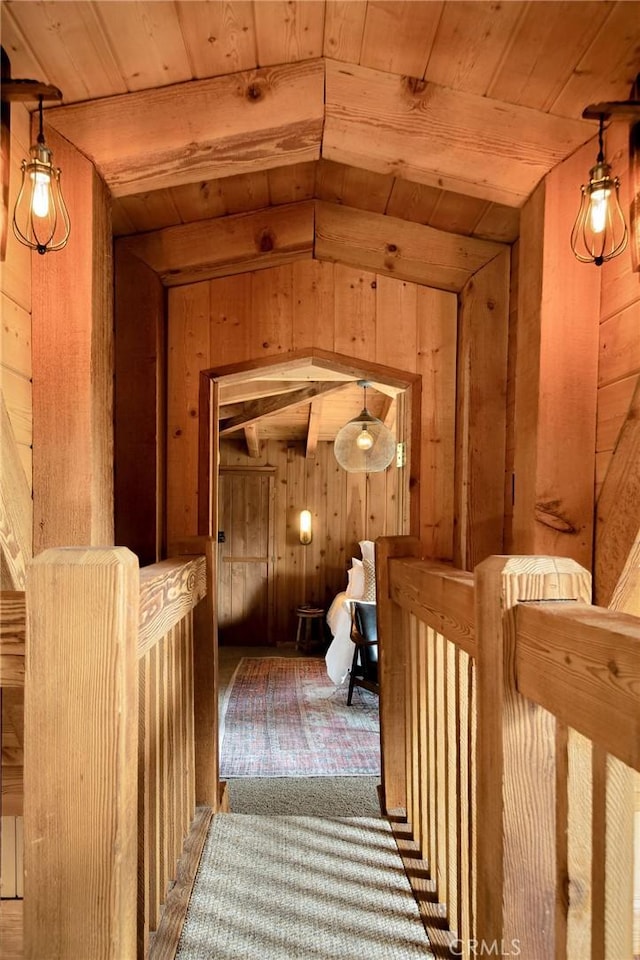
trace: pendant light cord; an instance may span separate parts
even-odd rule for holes
[[[43,130],[43,97],[39,95],[38,99],[39,105],[39,132],[37,138],[38,144],[43,145],[45,141]]]
[[[604,115],[600,115],[599,122],[599,130],[598,134],[599,144],[599,150],[597,158],[597,163],[600,164],[604,163],[604,143],[603,139],[604,125]]]

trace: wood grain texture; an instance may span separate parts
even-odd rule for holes
[[[66,199],[73,222],[74,241],[55,256],[33,259],[33,366],[34,456],[33,465],[34,553],[50,545],[113,544],[113,323],[111,238],[108,192],[89,161],[54,131],[49,131],[46,138],[67,175]],[[67,504],[73,504],[73,509],[61,509],[61,490]]]
[[[156,272],[166,286],[171,287],[273,266],[312,255],[314,233],[313,222],[313,202],[306,201],[213,220],[206,220],[167,228],[163,230],[119,240],[119,244],[130,254],[139,258]]]
[[[326,64],[326,103],[322,153],[325,158],[382,173],[391,173],[413,181],[517,207],[523,203],[541,178],[591,137],[592,129],[583,121],[570,121],[479,95],[351,64],[347,66],[327,59]]]
[[[572,560],[524,557],[491,557],[479,565],[475,572],[476,594],[475,599],[478,677],[477,836],[477,937],[487,939],[518,939],[524,956],[555,956],[556,865],[555,858],[555,784],[546,772],[554,764],[555,724],[553,717],[516,693],[516,630],[512,607],[521,600],[574,598],[588,603],[590,596],[590,576]],[[535,810],[535,820],[526,812]]]
[[[415,537],[381,537],[376,544],[376,593],[378,605],[378,626],[379,648],[382,786],[383,808],[387,813],[400,809],[407,810],[407,773],[405,749],[408,733],[405,716],[407,655],[406,638],[401,628],[400,612],[391,597],[390,562],[394,557],[420,556],[420,543]]]
[[[503,251],[502,245],[471,237],[466,237],[391,217],[316,200],[315,242],[314,255],[321,260],[330,260],[440,289],[458,292],[475,272]]]
[[[20,687],[24,686],[25,658],[26,616],[25,595],[23,591],[1,591],[0,596],[0,687],[7,687],[11,686]]]
[[[129,548],[138,555],[140,565],[155,563],[161,556],[164,520],[165,438],[164,423],[166,380],[165,375],[165,297],[160,281],[154,272],[137,258],[126,254],[122,247],[115,244],[115,263],[114,359],[115,367],[114,396],[114,455],[117,466],[114,477],[114,521],[116,542]]]
[[[168,633],[206,594],[206,565],[203,557],[188,560],[177,558],[164,560],[140,570],[140,602],[138,644],[138,657],[144,656],[157,640]]]
[[[516,363],[515,368],[515,494],[512,549],[520,553],[572,557],[590,570],[592,561],[596,400],[598,356],[599,277],[596,271],[584,271],[573,256],[560,225],[572,221],[574,202],[569,186],[579,180],[592,152],[584,148],[550,173],[523,208],[519,249],[519,271]]]
[[[596,514],[594,584],[596,602],[601,606],[609,606],[616,593],[628,596],[633,605],[629,612],[639,613],[638,601],[633,602],[633,586],[637,584],[637,569],[640,558],[640,381],[635,388],[630,407],[621,432],[598,499]],[[617,609],[626,609],[621,605],[617,605]]]
[[[0,460],[0,544],[2,552],[2,560],[1,569],[8,582],[2,584],[5,588],[24,589],[26,564],[32,557],[31,500],[30,491],[20,459],[15,438],[3,396],[0,394],[0,434],[2,445],[2,456]]]
[[[640,703],[634,682],[640,668],[640,628],[635,616],[577,604],[520,604],[516,618],[516,673],[519,692],[548,710],[631,767],[639,768]]]
[[[265,68],[217,78],[182,83],[179,88],[169,86],[104,99],[86,106],[82,104],[53,108],[48,119],[52,127],[93,162],[115,197],[207,179],[317,159],[320,153],[323,112],[324,65],[317,59],[299,63]]]
[[[472,574],[454,568],[449,565],[430,560],[391,559],[389,566],[389,591],[395,603],[412,613],[448,639],[455,643],[472,657],[477,653],[474,606],[474,582]]]
[[[138,628],[138,567],[136,558],[125,548],[69,548],[46,550],[35,559],[29,570],[27,618],[30,641],[25,692],[25,893],[25,952],[27,956],[77,956],[86,954],[119,960],[136,952],[137,857],[129,855],[137,849],[137,792],[138,672],[134,639]],[[82,868],[77,862],[82,850]]]
[[[457,298],[449,293],[419,287],[417,302],[417,371],[422,375],[422,430],[419,448],[421,467],[420,538],[428,557],[449,560],[453,557],[454,492],[451,480],[454,474],[455,450],[457,310]]]
[[[502,553],[504,538],[504,502],[503,498],[506,442],[506,410],[510,255],[505,251],[476,273],[463,289],[459,301],[459,321],[456,408],[455,515],[453,557],[456,567],[470,570],[489,555]]]

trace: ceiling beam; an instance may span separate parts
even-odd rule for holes
[[[319,159],[324,113],[324,63],[316,59],[140,91],[47,110],[46,123],[66,138],[94,163],[115,197]]]
[[[248,454],[250,458],[257,459],[260,457],[261,451],[261,446],[259,437],[257,424],[253,423],[244,427],[244,433]]]
[[[433,83],[326,59],[326,102],[322,152],[323,158],[506,205],[520,207],[539,182],[554,167],[594,135],[593,123],[554,116],[531,108],[514,105],[475,94],[456,91]]]
[[[275,266],[312,255],[314,235],[314,214],[313,201],[304,201],[226,217],[181,225],[117,240],[119,246],[148,265],[168,287]]]
[[[308,381],[298,380],[272,380],[263,379],[259,380],[249,380],[243,383],[234,383],[227,385],[220,383],[219,404],[221,408],[227,405],[240,403],[255,399],[292,392],[307,386]],[[224,411],[223,415],[230,415]]]
[[[309,418],[307,432],[306,449],[305,456],[309,459],[314,459],[316,454],[320,428],[320,423],[322,404],[322,398],[317,398],[311,401],[309,408]]]
[[[348,384],[333,381],[333,382],[316,383],[294,392],[283,396],[266,398],[245,404],[245,413],[220,421],[219,436],[224,436],[234,432],[262,418],[276,414],[290,408],[312,401],[315,397],[344,389]]]
[[[509,247],[502,244],[459,235],[384,215],[355,209],[337,204],[316,201],[315,233],[315,257],[320,260],[335,261],[440,289],[459,292],[476,272]]]

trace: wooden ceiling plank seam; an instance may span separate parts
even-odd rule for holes
[[[11,73],[13,77],[20,76],[37,78],[48,83],[52,83],[47,70],[41,60],[36,53],[24,32],[14,17],[14,8],[5,2],[2,6],[2,43],[11,62]],[[34,66],[27,66],[30,62]]]
[[[485,96],[492,76],[522,12],[523,2],[506,3],[470,2],[446,3],[440,21],[437,36],[428,65],[422,76],[429,82],[464,92]]]
[[[325,22],[323,44],[323,55],[344,62],[360,62],[367,4],[361,0],[331,0],[325,7]]]
[[[177,4],[163,2],[149,4],[131,3],[126,4],[102,2],[99,8],[100,18],[104,32],[109,40],[120,67],[127,89],[133,92],[192,80],[192,70],[185,46],[177,12]],[[144,50],[144,60],[140,58],[140,50]]]
[[[260,0],[254,3],[254,15],[256,26],[256,40],[259,66],[263,67],[317,58],[322,55],[324,22],[324,2],[309,3],[304,0]]]
[[[187,55],[195,78],[202,78],[246,70],[255,69],[258,63],[257,54],[255,21],[252,0],[227,0],[223,3],[199,0],[189,3],[177,2],[178,17]]]
[[[319,158],[324,111],[324,65],[319,59],[203,80],[197,80],[106,98],[91,103],[56,107],[47,111],[49,124],[92,160],[114,196],[118,196],[292,164]]]
[[[607,17],[572,71],[565,85],[550,107],[550,112],[559,116],[574,117],[580,116],[585,106],[594,101],[627,99],[638,71],[638,47],[640,43],[640,3],[635,0],[618,1],[610,5]]]
[[[362,44],[359,61],[361,65],[384,70],[391,73],[418,78],[423,76],[433,48],[444,6],[443,0],[434,0],[428,3],[417,3],[405,0],[371,0],[367,4]],[[392,35],[395,43],[388,43]]]

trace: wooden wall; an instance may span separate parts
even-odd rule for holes
[[[628,413],[632,398],[640,377],[640,272],[634,272],[632,266],[631,243],[624,252],[601,267],[600,330],[596,454],[596,492],[599,493],[609,467],[617,440]],[[615,123],[609,128],[606,141],[607,158],[612,165],[614,174],[621,179],[620,195],[622,207],[629,225],[631,208],[631,191],[629,170],[628,127],[627,123]]]
[[[2,308],[2,323],[0,329],[0,370],[2,394],[6,406],[20,461],[30,490],[32,486],[32,401],[31,314],[32,306],[31,283],[31,252],[16,240],[9,224],[6,254],[0,273],[0,292]],[[11,137],[9,215],[10,221],[21,180],[20,163],[29,154],[30,136],[30,115],[22,103],[14,103],[11,109]],[[4,589],[12,588],[4,570],[2,585]],[[23,505],[31,517],[31,500]]]
[[[455,446],[455,416],[457,309],[457,295],[338,264],[309,260],[255,272],[173,288],[168,293],[168,351],[167,542],[197,533],[198,388],[200,370],[284,354],[298,348],[315,347],[337,352],[362,361],[372,361],[422,375],[422,420],[420,516],[422,541],[428,554],[451,559],[453,547],[453,469]]]
[[[333,443],[318,442],[315,458],[306,458],[304,445],[271,439],[263,442],[260,458],[249,458],[244,442],[228,440],[221,441],[220,466],[239,466],[249,468],[271,466],[275,468],[275,543],[275,607],[274,638],[276,642],[294,639],[295,633],[295,607],[305,601],[328,605],[338,591],[345,589],[351,557],[360,557],[358,541],[395,533],[398,472],[394,462],[385,472],[369,475],[348,473],[339,467],[333,453]],[[305,547],[298,540],[298,517],[301,509],[310,509],[313,517],[313,541]]]
[[[31,254],[28,248],[18,243],[9,224],[5,259],[0,269],[0,289],[2,320],[0,327],[0,375],[3,411],[2,453],[0,460],[0,479],[2,498],[2,549],[0,553],[0,589],[23,589],[24,564],[32,557],[32,463]],[[22,896],[21,847],[23,794],[22,781],[23,749],[23,689],[6,687],[0,694],[2,759],[1,770],[2,797],[1,802],[2,826],[2,897]],[[11,108],[9,218],[11,218],[21,180],[20,163],[28,155],[30,142],[30,115],[23,104],[15,103]]]

